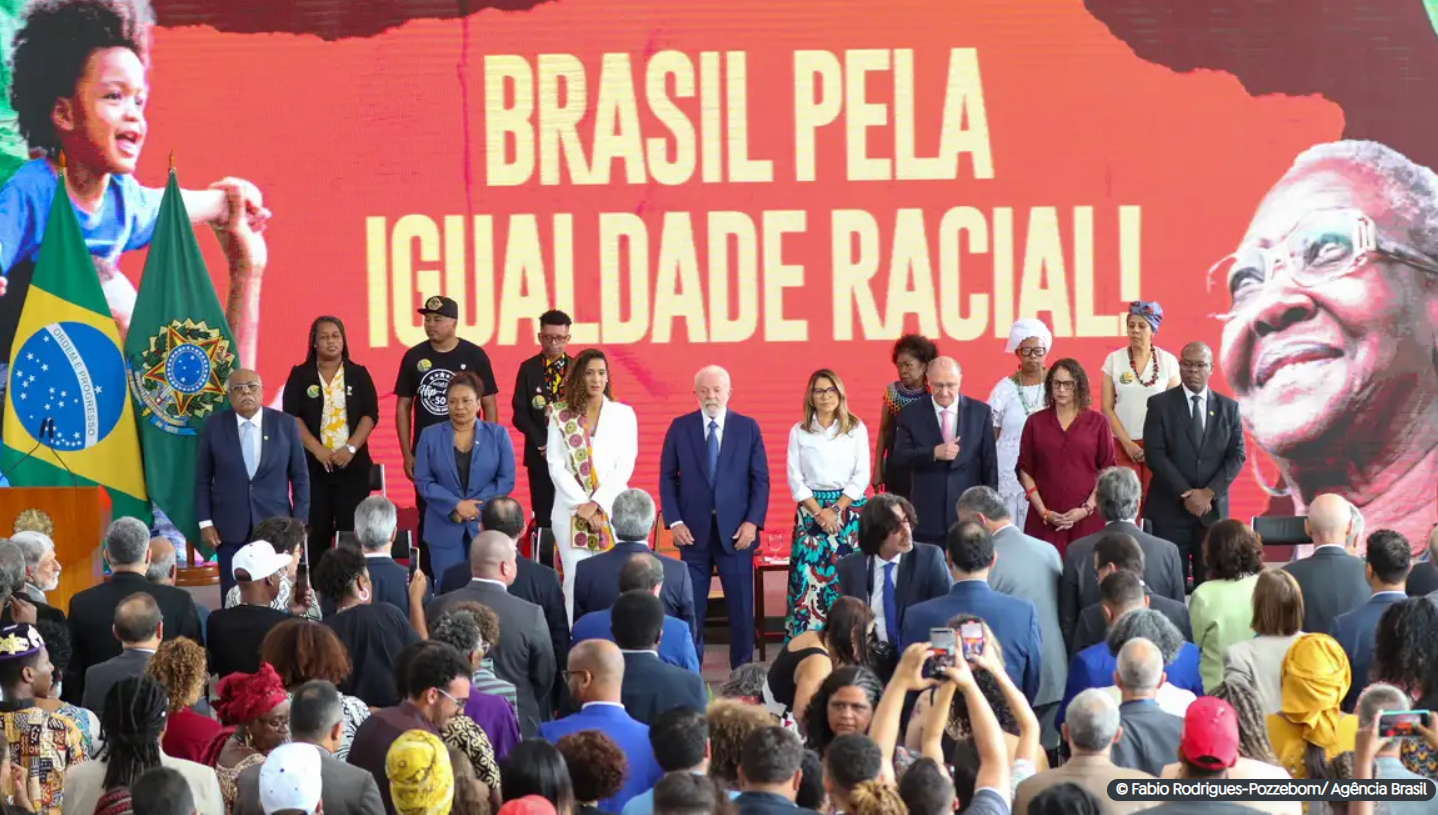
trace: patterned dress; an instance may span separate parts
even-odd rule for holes
[[[890,429],[882,455],[881,465],[884,478],[884,491],[890,493],[907,497],[911,488],[911,477],[907,470],[894,467],[888,463],[888,457],[892,454],[894,442],[893,425],[899,411],[928,394],[926,387],[910,392],[899,380],[886,385],[882,402],[882,412],[886,425]]]
[[[0,711],[0,719],[10,750],[10,762],[25,770],[29,796],[38,806],[38,812],[48,815],[62,815],[64,773],[68,767],[85,761],[82,735],[74,723],[66,717],[32,706]]]
[[[492,745],[486,733],[468,715],[460,714],[451,718],[444,729],[442,738],[446,745],[455,748],[466,755],[474,769],[479,780],[495,791],[500,790],[500,775]]]
[[[839,559],[857,550],[858,521],[870,475],[870,446],[866,427],[859,421],[848,433],[839,433],[837,421],[827,429],[796,424],[791,430],[787,455],[788,481],[796,507],[788,576],[786,642],[806,631],[822,629],[829,609],[838,596],[836,565]],[[822,509],[835,506],[844,495],[848,497],[851,506],[839,513],[837,534],[828,534],[802,503],[811,497]]]
[[[266,760],[264,755],[250,748],[244,748],[248,751],[234,765],[227,767],[217,760],[214,769],[219,782],[226,813],[233,813],[236,805],[238,794],[238,777],[249,767],[261,764]]]

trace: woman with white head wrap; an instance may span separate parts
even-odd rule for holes
[[[1022,529],[1026,518],[1028,502],[1016,473],[1021,434],[1028,416],[1044,407],[1045,359],[1052,342],[1052,334],[1044,323],[1036,319],[1027,318],[1016,321],[1012,326],[1005,351],[1016,356],[1018,367],[1014,373],[1000,380],[992,390],[987,400],[992,410],[997,444],[999,475],[998,490],[1008,506],[1013,524]]]

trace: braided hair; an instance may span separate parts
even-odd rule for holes
[[[143,773],[161,765],[160,741],[165,725],[168,706],[168,693],[160,683],[148,676],[125,678],[113,685],[106,695],[101,719],[102,731],[106,743],[105,750],[106,769],[103,784],[105,790],[131,786]]]
[[[1268,735],[1266,716],[1258,699],[1257,692],[1247,679],[1231,674],[1224,681],[1210,691],[1209,695],[1226,702],[1234,709],[1239,727],[1239,756],[1270,764],[1277,765]]]

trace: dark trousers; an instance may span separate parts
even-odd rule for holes
[[[433,585],[440,576],[433,575],[428,546],[424,541],[425,518],[427,507],[427,503],[416,488],[415,495],[415,503],[418,516],[415,537],[415,543],[420,553],[420,570],[426,574]]]
[[[317,566],[322,555],[333,543],[337,532],[353,532],[356,507],[369,495],[369,471],[352,463],[349,467],[327,472],[321,466],[310,467],[310,506],[308,540],[308,559],[311,566]]]
[[[681,558],[688,568],[695,602],[695,647],[702,666],[704,655],[704,635],[712,571],[718,569],[729,622],[730,669],[752,662],[755,641],[754,620],[754,583],[753,548],[730,555],[723,550],[716,520],[711,520],[708,547],[699,551],[693,546],[679,547]]]
[[[526,465],[529,481],[530,496],[534,521],[534,526],[541,532],[532,541],[531,558],[540,563],[554,567],[556,559],[553,534],[550,532],[552,511],[556,495],[556,491],[546,465],[538,465]]]
[[[221,543],[216,552],[217,565],[220,579],[220,607],[224,608],[224,599],[231,587],[238,585],[232,574],[232,562],[235,555],[245,544],[241,543]]]
[[[1150,519],[1153,526],[1152,535],[1174,543],[1178,549],[1184,567],[1186,579],[1190,579],[1195,587],[1206,580],[1206,570],[1203,560],[1202,544],[1208,530],[1195,520],[1191,523],[1169,523]]]

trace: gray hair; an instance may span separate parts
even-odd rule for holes
[[[263,384],[257,371],[245,368],[236,368],[230,372],[224,383],[224,387],[227,393],[230,389],[231,383],[235,376],[243,373],[254,374],[257,383],[263,388]]]
[[[18,546],[25,560],[27,572],[32,573],[46,554],[55,550],[53,539],[43,533],[35,531],[22,531],[16,533],[9,538],[10,542]]]
[[[133,517],[122,517],[113,521],[105,533],[103,545],[112,566],[133,566],[143,562],[147,553],[150,539],[150,530],[144,523]]]
[[[1158,688],[1162,677],[1165,662],[1159,649],[1154,643],[1142,637],[1136,637],[1124,643],[1118,654],[1117,661],[1117,677],[1122,690],[1130,692],[1154,691]]]
[[[8,602],[11,596],[23,589],[26,580],[25,561],[20,548],[8,540],[0,540],[0,604]]]
[[[973,520],[973,515],[980,514],[991,520],[1006,520],[1011,517],[1006,503],[995,489],[981,485],[967,488],[957,500],[956,510],[961,520]]]
[[[175,546],[165,537],[156,537],[151,539],[149,546],[151,553],[151,561],[146,573],[146,578],[149,582],[156,583],[168,580],[177,563],[177,552]]]
[[[1173,623],[1159,611],[1144,607],[1128,611],[1112,624],[1106,640],[1112,654],[1117,656],[1124,645],[1131,640],[1138,638],[1145,639],[1159,649],[1165,665],[1172,663],[1185,641],[1183,635]]]
[[[769,669],[767,665],[759,663],[747,663],[732,670],[729,676],[718,690],[718,697],[723,698],[762,698]]]
[[[1409,222],[1409,244],[1430,259],[1438,259],[1438,202],[1438,175],[1390,147],[1375,141],[1357,140],[1342,140],[1313,146],[1298,155],[1285,175],[1284,179],[1322,163],[1341,162],[1368,172],[1380,181],[1380,193],[1389,211]]]
[[[395,505],[385,497],[378,495],[372,495],[360,502],[355,511],[354,520],[354,531],[356,539],[365,551],[388,551],[397,526],[397,513]]]
[[[1087,752],[1100,752],[1110,747],[1118,733],[1120,722],[1119,708],[1110,694],[1099,688],[1088,688],[1073,698],[1066,710],[1065,719],[1069,740],[1075,749]]]
[[[1141,497],[1141,486],[1138,476],[1129,468],[1116,466],[1107,468],[1100,473],[1097,482],[1096,493],[1097,503],[1101,516],[1108,522],[1131,520],[1137,518]]]
[[[481,629],[476,615],[471,611],[463,609],[456,609],[444,614],[434,624],[430,632],[430,640],[451,645],[467,660],[473,652],[482,650],[483,640]]]
[[[1355,710],[1358,717],[1358,727],[1362,729],[1371,727],[1382,713],[1408,710],[1412,704],[1410,697],[1397,687],[1384,683],[1374,683],[1365,688],[1359,697]]]
[[[638,489],[629,489],[622,492],[615,498],[612,506],[611,521],[616,538],[622,541],[647,541],[653,528],[656,517],[656,509],[653,499],[645,491]]]
[[[341,694],[333,684],[325,680],[311,680],[303,684],[293,692],[290,710],[291,733],[294,738],[317,741],[324,738],[343,719],[343,700]]]

